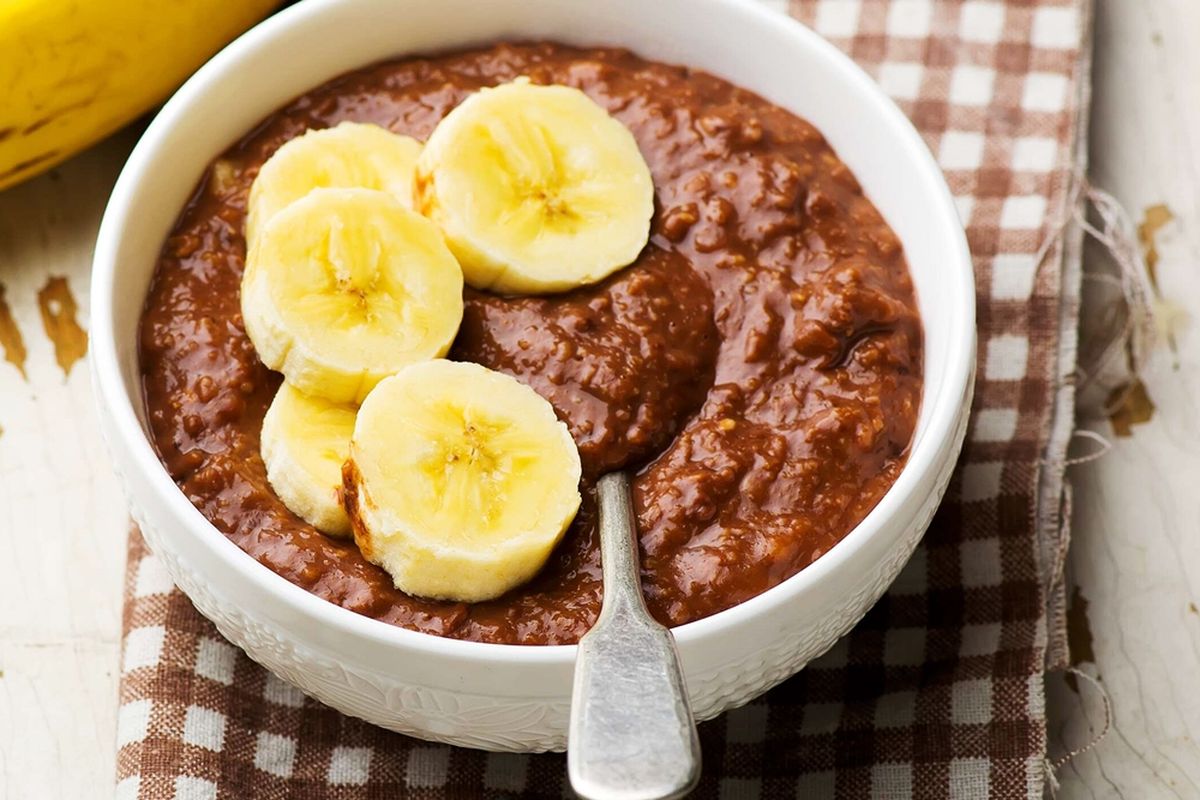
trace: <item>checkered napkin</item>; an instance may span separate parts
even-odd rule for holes
[[[934,524],[898,581],[855,630],[826,655],[765,697],[701,726],[705,766],[699,796],[839,798],[1040,798],[1047,775],[1043,675],[1061,661],[1062,462],[1071,427],[1071,384],[1078,285],[1078,237],[1069,226],[1087,102],[1090,7],[1088,0],[798,0],[784,8],[836,43],[871,72],[914,121],[944,169],[969,233],[978,284],[979,378],[972,425],[959,469]],[[486,754],[422,742],[377,729],[324,707],[262,669],[223,639],[176,589],[136,533],[131,537],[118,734],[118,798],[378,798],[408,796],[569,796],[563,756]]]

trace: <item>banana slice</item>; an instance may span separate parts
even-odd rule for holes
[[[634,260],[648,240],[654,193],[650,172],[630,131],[579,90],[564,86],[539,86],[522,80],[477,92],[452,111],[438,124],[418,159],[414,189],[417,209],[438,223],[461,264],[467,283],[477,288],[513,294],[550,293],[596,282]]]
[[[303,392],[338,403],[360,403],[379,381],[409,363],[444,356],[453,341],[462,317],[462,272],[435,226],[386,193],[371,189],[317,189],[277,213],[265,226],[249,255],[242,281],[241,305],[246,330],[262,361]]]
[[[493,598],[531,579],[545,562],[579,509],[580,460],[573,440],[546,400],[518,380],[475,364],[438,360],[412,365],[380,383],[364,402],[355,425],[345,477],[346,504],[359,548],[367,559],[387,570],[400,590],[418,596],[472,603]]]
[[[342,467],[348,456],[357,411],[353,406],[338,404],[303,394],[288,383],[283,383],[264,417],[261,435],[261,453],[266,466],[268,480],[277,495],[291,511],[321,531],[332,536],[347,537],[351,535],[351,524],[341,502]]]
[[[393,133],[373,124],[343,122],[333,128],[309,131],[285,143],[265,163],[251,186],[246,223],[246,240],[251,245],[262,226],[279,211],[316,188],[370,188],[388,192],[407,206],[411,206],[413,170],[422,146],[417,140]]]

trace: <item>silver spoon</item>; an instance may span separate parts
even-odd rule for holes
[[[580,641],[575,669],[568,742],[568,771],[572,789],[586,800],[646,800],[678,797],[692,790],[700,776],[700,747],[672,632],[650,617],[641,592],[636,531],[628,477],[623,471],[604,475],[597,484],[603,579],[603,606],[595,625]]]

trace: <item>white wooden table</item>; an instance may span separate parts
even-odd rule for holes
[[[114,767],[114,740],[123,568],[128,519],[96,429],[85,361],[79,361],[64,375],[39,304],[39,291],[51,321],[62,318],[64,297],[43,293],[53,278],[65,278],[85,329],[90,252],[104,201],[136,134],[126,131],[47,175],[0,195],[0,283],[25,352],[23,376],[14,364],[0,361],[0,550],[8,580],[0,583],[0,798],[45,800],[106,797]],[[1177,353],[1157,352],[1146,381],[1157,412],[1098,462],[1073,469],[1077,508],[1069,573],[1076,588],[1071,628],[1081,669],[1099,677],[1113,704],[1115,728],[1097,747],[1061,768],[1061,798],[1200,798],[1200,423],[1200,327],[1186,320],[1176,334]],[[1177,218],[1158,234],[1161,290],[1193,320],[1200,317],[1200,38],[1200,4],[1193,0],[1099,0],[1092,141],[1092,179],[1118,197],[1137,219],[1147,207],[1165,202]],[[1088,726],[1103,719],[1099,699],[1084,683],[1076,693],[1059,678],[1050,678],[1051,736],[1072,745],[1089,740]],[[1109,436],[1108,421],[1093,416],[1088,425]],[[10,330],[0,307],[0,343]]]
[[[1070,761],[1060,772],[1062,798],[1200,798],[1200,422],[1200,196],[1200,4],[1192,0],[1099,0],[1091,132],[1092,182],[1116,195],[1139,224],[1149,207],[1165,203],[1176,218],[1157,233],[1158,279],[1162,294],[1185,314],[1175,333],[1175,354],[1162,347],[1155,352],[1144,380],[1156,410],[1150,422],[1134,426],[1129,438],[1113,437],[1108,422],[1092,408],[1080,408],[1080,423],[1111,438],[1115,447],[1104,459],[1072,469],[1076,499],[1069,570],[1075,600],[1070,616],[1075,657],[1092,654],[1078,667],[1101,680],[1112,702],[1114,728],[1094,750]],[[1075,745],[1088,741],[1087,720],[1099,724],[1104,716],[1095,695],[1082,683],[1078,694],[1051,677],[1051,732]]]

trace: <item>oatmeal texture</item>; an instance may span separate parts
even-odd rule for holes
[[[793,115],[712,75],[642,59],[621,49],[578,49],[540,43],[496,46],[457,54],[382,64],[344,76],[306,94],[271,116],[219,159],[200,183],[165,244],[141,322],[141,364],[152,435],[166,468],[193,504],[245,552],[284,578],[331,602],[390,623],[433,634],[488,642],[555,644],[576,642],[599,611],[602,581],[590,485],[604,470],[633,469],[645,594],[654,616],[675,626],[727,609],[787,579],[827,551],[865,516],[895,480],[905,460],[921,401],[922,332],[900,242],[817,130]],[[464,321],[450,358],[475,361],[519,377],[548,399],[574,434],[584,466],[584,507],[546,566],[532,582],[494,601],[474,605],[428,601],[404,595],[349,542],[327,538],[289,512],[270,490],[259,453],[259,429],[280,377],[262,366],[243,330],[238,293],[246,249],[242,233],[249,187],[261,164],[287,139],[346,120],[372,122],[424,140],[444,115],[474,90],[521,76],[580,88],[632,130],[653,174],[657,201],[650,242],[636,262],[598,285],[547,298],[502,298],[467,289]]]

